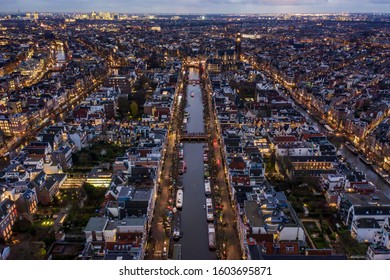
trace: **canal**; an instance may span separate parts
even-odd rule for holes
[[[390,188],[388,184],[376,173],[371,169],[371,167],[361,161],[358,157],[358,155],[356,155],[349,151],[343,143],[338,150],[336,154],[341,155],[345,158],[346,162],[350,163],[354,168],[365,173],[368,181],[370,181],[381,191],[388,197],[390,198]]]
[[[390,198],[390,187],[388,183],[381,177],[377,173],[372,170],[370,166],[361,161],[358,156],[349,151],[344,144],[341,144],[337,152],[337,155],[341,155],[345,160],[348,163],[356,170],[364,172],[366,175],[367,180],[371,182],[381,191],[388,197]],[[296,109],[309,121],[314,124],[317,129],[322,132],[326,133],[325,127],[317,121],[302,108],[292,99],[287,95],[285,95],[279,91],[281,94],[294,104]]]
[[[61,68],[66,62],[66,58],[65,51],[63,45],[58,45],[56,49],[56,62],[55,67],[57,68]]]
[[[210,251],[208,247],[208,235],[206,213],[204,208],[205,202],[203,158],[204,143],[186,143],[184,146],[184,158],[187,167],[187,171],[183,176],[184,195],[182,213],[182,237],[177,243],[182,244],[182,259],[187,260],[205,260],[216,259],[216,255],[214,251]],[[185,111],[189,113],[189,119],[187,125],[188,133],[203,133],[204,131],[202,92],[199,84],[194,84],[190,83],[187,87],[187,104]],[[199,71],[195,68],[190,68],[189,76],[189,80],[199,80]]]

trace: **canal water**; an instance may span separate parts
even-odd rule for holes
[[[203,156],[203,150],[204,143],[186,143],[184,146],[184,158],[187,167],[187,171],[183,176],[184,195],[182,213],[182,228],[183,236],[177,243],[182,244],[182,259],[187,260],[205,260],[216,259],[216,255],[214,251],[210,251],[208,247],[208,237],[206,213],[204,208],[205,202]],[[194,87],[191,82],[187,87],[187,106],[184,111],[189,112],[189,119],[187,125],[188,133],[204,133],[203,111],[203,107],[201,89],[198,83]],[[199,79],[199,71],[194,68],[190,68],[189,77],[190,81]],[[193,97],[190,96],[193,92]]]
[[[58,46],[56,50],[56,65],[54,66],[58,67],[62,67],[65,62],[66,62],[66,58],[65,53],[63,46]]]
[[[344,144],[342,144],[339,149],[337,153],[338,154],[343,156],[346,160],[346,162],[350,163],[354,168],[365,173],[368,181],[370,181],[381,191],[388,197],[390,198],[390,186],[376,173],[371,169],[371,167],[361,161],[358,157],[358,155],[356,155],[349,151]]]
[[[343,143],[339,148],[337,152],[338,155],[342,155],[346,162],[347,162],[355,169],[363,172],[366,174],[367,180],[371,182],[381,191],[388,197],[390,198],[390,188],[389,184],[366,164],[359,159],[358,156],[349,151]],[[322,132],[326,133],[325,128],[298,105],[292,99],[285,95],[290,101],[297,105],[296,108],[302,115],[306,117],[306,119],[313,123],[317,129]]]

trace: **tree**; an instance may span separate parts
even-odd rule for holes
[[[120,97],[118,100],[119,110],[120,114],[122,114],[122,116],[127,115],[129,113],[130,109],[130,105],[128,99],[124,97]]]
[[[136,117],[138,113],[138,104],[136,102],[132,102],[130,106],[131,114],[133,117]]]

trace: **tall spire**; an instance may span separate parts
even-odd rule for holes
[[[236,43],[235,50],[238,63],[241,59],[241,34],[239,31],[236,35]]]

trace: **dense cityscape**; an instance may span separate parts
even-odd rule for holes
[[[389,260],[390,254],[390,14],[282,14],[236,15],[130,14],[107,12],[67,13],[16,12],[0,14],[0,260],[144,260],[180,259],[187,260],[343,260],[350,259]]]

